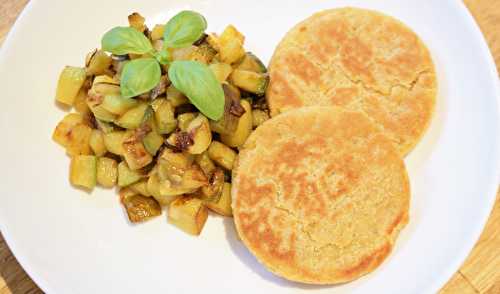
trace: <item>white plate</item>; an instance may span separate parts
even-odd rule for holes
[[[167,1],[37,0],[30,3],[7,38],[0,55],[0,80],[2,92],[1,125],[2,143],[0,149],[2,163],[1,180],[0,225],[5,238],[21,264],[42,289],[50,293],[200,293],[302,293],[312,289],[318,293],[432,293],[439,289],[459,267],[477,239],[492,207],[499,178],[499,92],[495,67],[482,35],[461,1],[306,1],[241,1]],[[152,23],[163,22],[181,9],[198,10],[208,18],[209,30],[219,32],[231,22],[246,35],[246,46],[267,62],[282,35],[298,21],[321,9],[346,5],[376,9],[401,19],[419,34],[429,47],[436,64],[439,77],[439,93],[436,116],[424,139],[407,159],[412,187],[411,220],[401,236],[393,253],[375,272],[352,283],[334,287],[316,287],[290,283],[274,276],[261,267],[235,237],[231,220],[211,216],[200,238],[191,237],[166,223],[165,215],[143,225],[128,225],[114,190],[97,190],[91,196],[69,186],[68,179],[69,160],[62,149],[50,140],[52,129],[65,113],[54,105],[53,97],[58,75],[65,64],[81,65],[87,52],[99,45],[102,34],[113,26],[125,25],[128,13],[139,11]]]

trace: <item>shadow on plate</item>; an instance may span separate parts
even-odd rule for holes
[[[225,229],[226,237],[234,254],[248,267],[255,273],[265,280],[273,283],[282,287],[305,289],[306,290],[313,289],[317,289],[332,288],[337,287],[334,285],[312,285],[299,283],[286,280],[280,277],[275,275],[269,271],[262,265],[258,262],[256,258],[248,251],[244,244],[240,241],[235,228],[232,218],[225,217],[223,221]]]

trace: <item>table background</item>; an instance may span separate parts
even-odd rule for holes
[[[464,264],[440,292],[440,294],[467,294],[471,293],[500,294],[500,190],[493,211],[480,239]],[[12,254],[0,233],[0,294],[37,293],[43,293],[27,275]],[[500,0],[464,0],[485,35],[500,73]],[[18,15],[29,0],[0,0],[0,47]]]

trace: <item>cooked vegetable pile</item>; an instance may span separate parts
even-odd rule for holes
[[[168,207],[168,221],[187,232],[196,235],[200,234],[208,215],[208,209],[225,216],[231,216],[231,170],[239,150],[253,129],[269,118],[267,106],[263,97],[269,80],[266,68],[256,56],[244,50],[244,36],[231,24],[219,35],[205,34],[206,21],[199,13],[183,10],[164,25],[156,25],[151,31],[146,27],[144,18],[136,12],[129,16],[129,27],[116,27],[106,33],[102,39],[102,48],[88,54],[84,67],[65,66],[59,78],[56,95],[57,102],[73,108],[75,112],[67,114],[54,130],[53,139],[63,147],[71,158],[70,182],[75,186],[91,190],[97,185],[107,188],[118,186],[120,190],[120,199],[132,223],[141,222],[161,214],[163,205]]]

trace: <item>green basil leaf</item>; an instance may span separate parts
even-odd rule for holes
[[[153,50],[152,44],[144,34],[130,27],[116,27],[105,33],[101,41],[101,45],[102,49],[116,55],[122,55],[131,53],[138,54],[144,54]]]
[[[188,97],[192,104],[196,106],[204,115],[213,120],[217,120],[221,118],[224,111],[224,101],[225,101],[223,89],[213,73],[206,65],[195,61],[175,61],[170,64],[168,75],[174,87]]]
[[[179,48],[186,47],[192,44],[200,38],[206,29],[207,25],[205,18],[201,15],[193,11],[182,11],[169,20],[164,29],[164,47],[169,48]]]
[[[159,83],[161,76],[161,68],[157,61],[153,58],[139,58],[128,62],[124,67],[120,78],[121,95],[126,98],[134,97],[147,92],[155,87]]]

